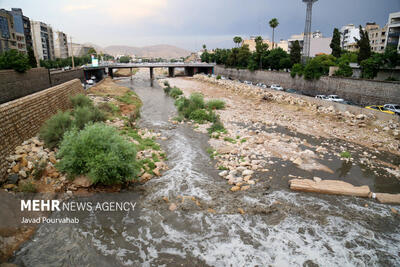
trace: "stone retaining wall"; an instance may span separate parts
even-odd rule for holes
[[[304,94],[312,96],[323,94],[327,95],[334,94],[339,95],[340,97],[353,102],[362,106],[368,105],[392,103],[400,103],[400,83],[396,82],[383,82],[368,80],[331,77],[322,76],[319,80],[313,81],[307,81],[300,77],[291,78],[290,74],[285,72],[269,71],[256,71],[252,72],[245,69],[237,69],[225,68],[221,66],[216,66],[213,72],[217,75],[221,75],[235,79],[246,80],[251,81],[256,83],[261,82],[268,85],[275,84],[279,84],[286,88],[292,88],[300,91]]]
[[[73,80],[47,89],[6,103],[0,105],[0,182],[4,181],[7,173],[8,163],[6,159],[14,150],[19,145],[24,141],[32,137],[37,134],[40,128],[45,121],[59,110],[65,110],[71,107],[69,97],[81,93],[85,92],[78,78]]]

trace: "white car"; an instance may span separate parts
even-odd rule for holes
[[[384,108],[393,112],[397,114],[398,115],[400,115],[400,105],[396,104],[386,104],[385,103]]]
[[[248,81],[244,81],[245,84],[252,85],[252,82]]]
[[[95,82],[91,79],[89,80],[87,80],[87,84],[89,85],[93,85],[94,83]]]
[[[282,87],[278,84],[274,84],[270,86],[270,88],[278,91],[283,91],[283,87]]]
[[[327,100],[327,96],[325,95],[316,95],[315,98],[318,99],[323,100]]]
[[[340,98],[336,95],[328,95],[327,100],[330,101],[339,103],[343,103],[344,101],[344,99]]]
[[[95,76],[91,76],[91,80],[96,80],[96,77]]]

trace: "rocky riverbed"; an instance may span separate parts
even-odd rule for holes
[[[170,84],[183,90],[186,97],[194,92],[200,92],[208,99],[216,98],[224,100],[227,104],[225,109],[216,111],[219,115],[228,133],[212,133],[209,143],[212,148],[211,155],[217,162],[215,167],[221,170],[220,174],[231,186],[230,191],[247,190],[261,179],[272,179],[270,167],[281,161],[281,167],[289,169],[300,169],[304,171],[301,176],[290,173],[286,178],[341,179],[347,175],[352,166],[360,166],[361,171],[371,172],[377,177],[388,177],[387,183],[391,185],[396,184],[400,181],[399,156],[399,123],[394,121],[379,121],[371,116],[338,111],[333,106],[327,107],[320,106],[314,102],[298,96],[276,91],[262,89],[234,81],[220,80],[204,75],[196,75],[192,78],[180,78],[166,79]],[[382,186],[374,186],[371,181],[348,177],[346,181],[361,185],[366,183],[372,186],[374,190],[382,190]],[[206,133],[211,124],[193,124],[194,130]],[[338,160],[349,166],[338,172],[334,167]],[[398,184],[394,190],[390,190],[388,185],[383,187],[395,193],[400,189]],[[165,80],[160,80],[161,86]]]

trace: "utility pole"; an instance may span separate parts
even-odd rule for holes
[[[74,69],[75,68],[74,61],[73,44],[72,46],[72,38],[70,35],[70,41],[71,51],[72,65],[72,69]]]

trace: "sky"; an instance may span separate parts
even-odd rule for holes
[[[255,35],[261,35],[264,39],[272,37],[272,31],[267,22],[273,18],[278,18],[279,24],[275,31],[275,41],[282,39],[287,39],[293,34],[301,34],[304,30],[306,7],[301,0],[204,0],[197,1],[189,0],[0,0],[0,7],[9,10],[13,7],[22,8],[24,14],[33,20],[37,20],[50,24],[54,30],[60,30],[73,37],[73,42],[84,43],[88,42],[101,46],[117,45],[144,46],[162,44],[170,44],[193,51],[199,50],[204,43],[209,48],[229,48],[234,46],[232,39],[236,35],[245,38]],[[319,0],[313,6],[312,31],[320,30],[324,36],[331,36],[334,27],[341,27],[350,23],[357,25],[363,25],[367,22],[375,22],[381,25],[387,24],[389,13],[400,12],[400,0]]]

